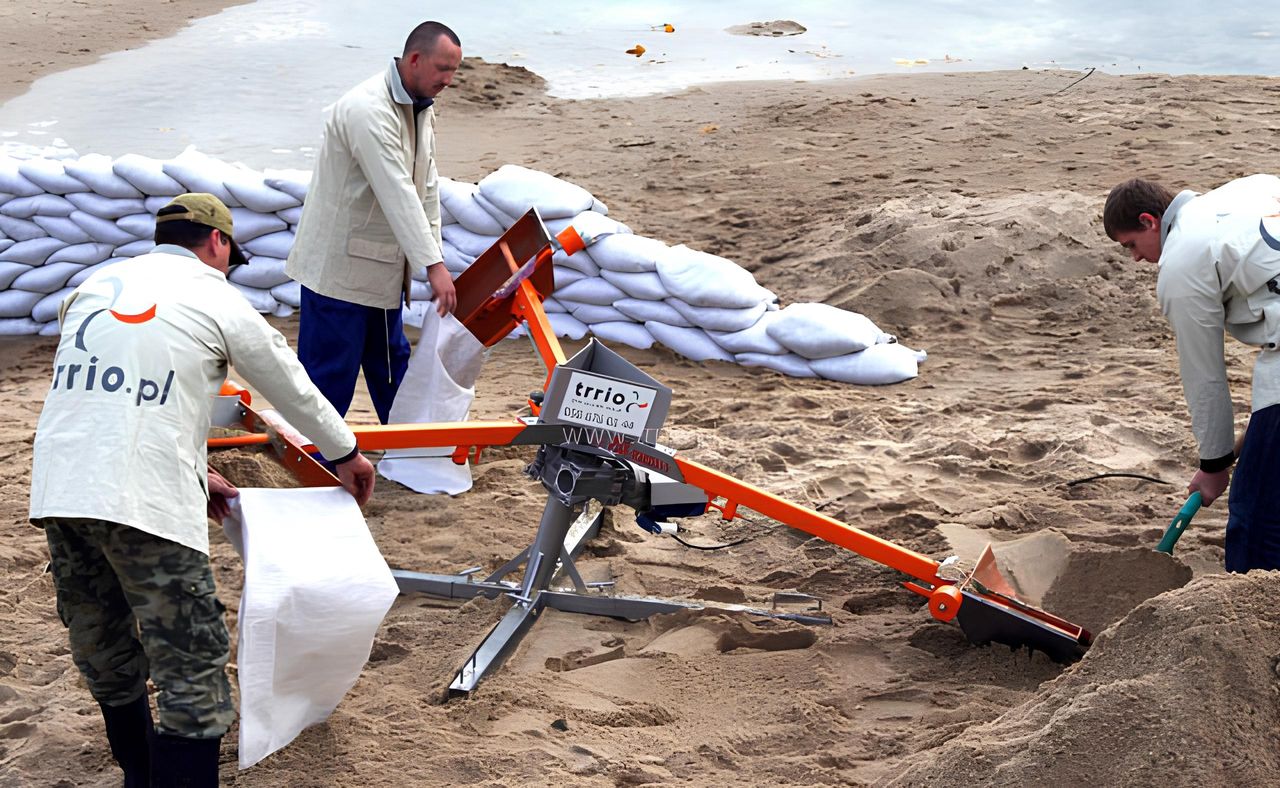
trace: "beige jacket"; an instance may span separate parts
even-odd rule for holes
[[[386,71],[356,86],[332,106],[325,125],[324,138],[286,270],[289,276],[322,295],[372,307],[395,308],[407,293],[410,273],[443,261],[437,172],[435,163],[434,112],[430,106],[418,113],[416,135],[412,100],[402,84],[394,59]]]
[[[212,403],[231,365],[330,460],[342,459],[356,447],[354,434],[310,380],[287,343],[218,272],[179,247],[160,246],[155,252],[113,265],[88,278],[63,304],[60,341],[54,358],[53,381],[38,422],[33,451],[30,517],[81,517],[120,523],[208,553],[206,447]]]

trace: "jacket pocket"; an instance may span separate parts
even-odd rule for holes
[[[395,297],[400,283],[400,274],[403,254],[399,245],[393,241],[351,236],[348,240],[346,251],[346,263],[342,284],[349,289],[379,296]]]

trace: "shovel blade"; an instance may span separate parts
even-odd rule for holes
[[[1078,627],[1065,629],[1041,620],[1030,614],[972,591],[964,590],[956,620],[968,640],[977,645],[985,645],[994,642],[1003,644],[1015,649],[1023,647],[1041,651],[1057,662],[1070,663],[1081,658],[1089,645],[1089,633]]]

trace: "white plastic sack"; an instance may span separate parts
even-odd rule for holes
[[[474,386],[484,361],[483,344],[453,315],[440,316],[434,309],[423,314],[422,331],[389,414],[389,423],[429,423],[465,421],[474,397]],[[388,450],[378,465],[379,474],[421,493],[455,495],[472,488],[470,464],[457,465],[450,459],[454,447]]]
[[[701,329],[669,326],[655,321],[645,322],[645,327],[657,341],[687,358],[696,361],[717,360],[733,362],[735,358],[722,349]]]
[[[45,337],[60,336],[61,331],[61,327],[56,319],[41,325],[37,335]]]
[[[753,306],[763,301],[773,300],[773,295],[756,283],[751,273],[727,259],[681,245],[669,248],[657,261],[657,271],[671,295],[691,305],[727,308],[743,308]]]
[[[76,273],[68,280],[67,285],[73,287],[77,287],[87,279],[101,269],[120,262],[129,258],[117,257],[113,257],[95,265],[89,266]]]
[[[580,213],[571,218],[551,219],[546,220],[545,224],[552,233],[557,235],[568,227],[572,226],[585,243],[590,246],[601,241],[607,236],[617,234],[631,234],[632,230],[626,225],[592,210],[588,210]]]
[[[17,318],[0,318],[0,336],[15,336],[34,335],[40,332],[42,328],[41,324],[33,320],[28,316]],[[4,296],[1,292],[0,296]]]
[[[654,338],[645,327],[633,322],[614,322],[601,322],[592,324],[590,328],[592,334],[603,341],[613,343],[620,343],[638,349],[647,349],[653,345]]]
[[[114,164],[110,157],[100,154],[88,154],[77,160],[69,160],[63,163],[65,172],[88,186],[91,191],[104,198],[119,199],[142,198],[143,194],[128,181],[114,172]]]
[[[82,270],[85,266],[69,262],[49,263],[42,266],[35,267],[15,278],[11,284],[11,288],[37,293],[52,293],[66,286],[70,277]]]
[[[154,239],[155,221],[155,216],[149,213],[145,212],[124,216],[116,220],[116,224],[121,230],[128,233],[137,239]]]
[[[565,338],[576,341],[582,339],[588,332],[587,326],[569,313],[553,313],[548,315],[548,319],[557,337]]]
[[[33,269],[31,265],[17,262],[8,262],[0,261],[0,291],[8,289],[15,280],[23,274]]]
[[[84,216],[83,212],[75,211],[68,217],[47,217],[37,215],[31,219],[50,236],[68,244],[95,242],[101,240],[89,234],[72,218],[78,214]],[[113,223],[109,223],[116,231],[120,232]]]
[[[65,173],[63,161],[59,160],[39,158],[22,160],[18,168],[19,172],[29,181],[47,192],[63,195],[68,193],[89,191],[89,187],[82,182]]]
[[[10,288],[0,292],[0,318],[14,318],[29,317],[33,308],[47,294]]]
[[[535,205],[543,217],[549,219],[575,216],[592,208],[594,197],[585,189],[546,173],[515,165],[507,164],[482,179],[479,184],[480,194],[507,215],[513,217],[520,217]]]
[[[503,210],[489,200],[481,193],[478,191],[473,196],[474,201],[478,205],[492,217],[505,230],[513,226],[520,217],[506,214]]]
[[[635,273],[611,271],[603,268],[600,273],[602,278],[625,292],[626,296],[633,298],[654,301],[658,301],[668,298],[670,294],[662,283],[661,278],[654,272]]]
[[[754,353],[748,352],[735,355],[739,364],[750,367],[764,367],[792,377],[811,378],[816,376],[808,360],[792,353],[777,354]]]
[[[581,304],[591,304],[603,306],[608,306],[628,295],[619,288],[600,277],[582,279],[566,286],[557,288],[556,295],[562,302],[569,301]]]
[[[251,255],[287,259],[295,239],[294,234],[287,230],[282,230],[254,238],[243,244],[243,249]]]
[[[70,215],[69,219],[89,236],[92,241],[117,245],[130,243],[138,239],[118,226],[113,220],[105,219],[83,211],[75,211]],[[51,230],[50,235],[56,235]]]
[[[264,175],[264,183],[271,188],[287,193],[300,202],[304,202],[308,191],[311,174],[309,171],[295,170],[265,170]]]
[[[497,241],[497,236],[480,235],[469,230],[460,224],[443,226],[442,231],[442,238],[445,243],[450,244],[459,252],[474,259],[479,256]]]
[[[667,253],[669,246],[658,240],[631,234],[612,234],[600,238],[587,248],[587,253],[596,264],[601,268],[624,273],[656,272],[658,259]]]
[[[575,302],[563,301],[563,303],[577,319],[589,325],[606,322],[627,322],[628,318],[614,307],[594,304],[576,304]]]
[[[114,173],[120,176],[145,195],[171,197],[187,191],[182,184],[163,172],[163,162],[145,156],[130,153],[117,158],[112,167]]]
[[[285,271],[286,260],[278,258],[255,256],[250,260],[248,264],[239,266],[232,270],[228,278],[231,282],[253,288],[269,290],[290,280]]]
[[[801,303],[788,305],[767,326],[768,335],[789,350],[809,359],[818,359],[848,355],[865,349],[880,342],[888,341],[891,337],[885,334],[869,319],[862,315],[822,303]]]
[[[115,246],[110,244],[94,243],[87,243],[66,246],[52,253],[46,260],[45,267],[60,263],[76,263],[82,265],[94,265],[112,256]]]
[[[671,326],[682,327],[693,327],[674,307],[664,301],[650,301],[639,299],[625,298],[616,302],[612,305],[629,318],[637,322],[644,323],[650,321],[657,321]]]
[[[21,242],[47,237],[48,233],[41,227],[33,221],[0,215],[0,233],[13,240]]]
[[[29,219],[37,214],[49,216],[69,216],[77,207],[66,198],[58,195],[43,193],[38,195],[27,197],[17,197],[7,201],[0,207],[0,214],[11,217],[22,219]]]
[[[33,320],[42,323],[47,323],[56,321],[62,301],[76,288],[72,287],[63,287],[63,288],[44,297],[32,309],[31,316]]]
[[[260,174],[238,168],[233,168],[224,175],[224,184],[234,199],[250,210],[261,213],[271,213],[299,206],[301,201],[288,193],[274,188],[266,184]]]
[[[267,290],[249,287],[230,282],[246,299],[255,310],[261,313],[273,313],[279,304]]]
[[[565,287],[583,279],[588,278],[585,274],[573,269],[559,266],[553,266],[554,287],[557,288]]]
[[[202,153],[190,146],[177,157],[163,164],[163,172],[184,186],[181,192],[203,192],[212,194],[217,197],[229,208],[242,205],[225,187],[224,179],[233,169],[231,165]]]
[[[272,288],[269,293],[282,304],[294,308],[300,308],[301,291],[301,283],[292,280]]]
[[[784,346],[768,335],[767,327],[781,312],[770,312],[766,311],[755,323],[745,329],[733,332],[725,332],[708,330],[708,334],[722,347],[731,353],[740,354],[761,354],[780,355],[788,352]]]
[[[301,216],[303,210],[301,206],[297,206],[276,212],[276,215],[283,220],[290,226],[295,226],[299,223]]]
[[[559,268],[571,269],[590,277],[596,277],[600,275],[600,268],[584,250],[570,256],[565,254],[562,250],[556,250],[553,256],[553,265]]]
[[[475,257],[461,253],[457,248],[446,239],[443,244],[442,251],[444,260],[443,261],[448,271],[455,276],[466,270],[474,261]]]
[[[43,188],[33,183],[21,174],[18,167],[20,161],[0,154],[0,193],[5,193],[20,197],[36,196],[45,192]]]
[[[171,202],[173,198],[172,196],[149,196],[144,201],[144,207],[147,213],[154,215]],[[180,190],[181,193],[186,190]]]
[[[885,385],[907,380],[918,376],[918,364],[927,358],[925,351],[916,351],[898,343],[875,344],[862,351],[840,357],[811,360],[810,365],[815,372],[822,377],[843,382],[864,385]]]
[[[273,213],[261,213],[245,208],[231,208],[234,238],[238,243],[243,244],[250,240],[276,232],[288,230],[288,222]]]
[[[0,261],[24,263],[30,265],[42,265],[50,255],[68,244],[56,238],[43,237],[21,241],[0,253]]]
[[[730,332],[743,330],[755,324],[766,311],[766,304],[762,301],[751,307],[745,308],[726,308],[693,306],[685,303],[679,298],[667,298],[667,303],[677,310],[684,318],[694,325],[707,330],[724,331]]]
[[[244,562],[244,583],[239,607],[238,678],[240,694],[239,767],[244,770],[289,743],[306,727],[324,721],[358,679],[382,620],[398,594],[397,584],[377,547],[353,498],[341,487],[274,489],[242,488],[232,503],[232,514],[223,525]]]
[[[490,236],[501,235],[505,229],[502,224],[473,199],[478,187],[473,184],[456,181],[446,178],[440,178],[440,198],[442,210],[447,210],[454,221],[473,233]]]
[[[142,197],[132,198],[109,198],[93,192],[69,193],[64,199],[72,204],[77,209],[101,218],[114,220],[127,215],[145,211],[144,201]]]
[[[149,253],[154,249],[155,245],[153,238],[144,238],[117,247],[114,253],[115,257],[132,257],[143,254]]]

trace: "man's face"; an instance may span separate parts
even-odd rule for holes
[[[461,48],[443,35],[437,41],[433,51],[427,55],[416,52],[410,53],[407,59],[409,77],[406,86],[416,99],[433,98],[450,85],[462,59]]]
[[[1129,251],[1134,261],[1158,262],[1161,254],[1160,220],[1151,214],[1145,213],[1140,215],[1139,219],[1142,229],[1131,231],[1121,231],[1116,234],[1116,241]]]

